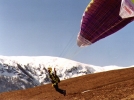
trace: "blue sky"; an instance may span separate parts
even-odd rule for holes
[[[80,22],[84,11],[90,0],[53,0],[0,0],[0,55],[7,56],[52,56],[61,57],[69,59],[78,61],[84,63],[96,65],[101,66],[113,65],[124,66],[129,66],[134,65],[134,33],[134,21],[119,31],[112,35],[89,46],[85,48],[81,48],[77,46],[76,39],[77,39],[77,35],[80,29]]]

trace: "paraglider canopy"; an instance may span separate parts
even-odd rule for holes
[[[119,15],[123,18],[133,17],[134,15],[134,0],[122,0],[121,5],[120,11]]]
[[[116,32],[134,20],[134,14],[134,0],[92,0],[89,4],[84,12],[82,19],[81,24],[80,32],[78,33],[77,42],[78,46],[82,47],[85,46],[91,45],[91,44],[96,42]],[[126,11],[126,9],[124,9],[124,5],[131,9],[132,14],[127,14]],[[125,19],[124,17],[125,15]]]

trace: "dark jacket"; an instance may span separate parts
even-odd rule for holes
[[[56,70],[54,73],[50,72],[49,75],[50,79],[53,84],[56,83],[58,84],[60,81],[59,77],[56,75]]]

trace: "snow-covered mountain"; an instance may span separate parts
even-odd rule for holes
[[[76,77],[83,75],[94,73],[111,70],[125,68],[125,67],[112,66],[108,66],[102,67],[86,64],[74,61],[67,59],[57,57],[43,56],[35,57],[17,56],[10,57],[6,56],[0,56],[0,92],[4,92],[14,90],[30,88],[36,86],[43,84],[46,84],[50,82],[48,76],[47,68],[49,67],[56,68],[57,72],[57,75],[61,78],[59,79],[63,80],[71,78]]]

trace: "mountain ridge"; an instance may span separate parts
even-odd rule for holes
[[[50,83],[48,76],[47,68],[50,66],[53,68],[56,68],[57,72],[57,74],[61,80],[65,80],[70,78],[77,77],[84,75],[101,72],[105,71],[118,69],[125,68],[125,67],[112,66],[106,67],[95,66],[93,65],[81,63],[80,62],[74,61],[68,59],[56,57],[46,56],[31,57],[23,56],[14,56],[10,57],[6,56],[0,56],[0,81],[2,85],[0,88],[0,92],[5,92],[14,90],[25,89],[41,85]]]

